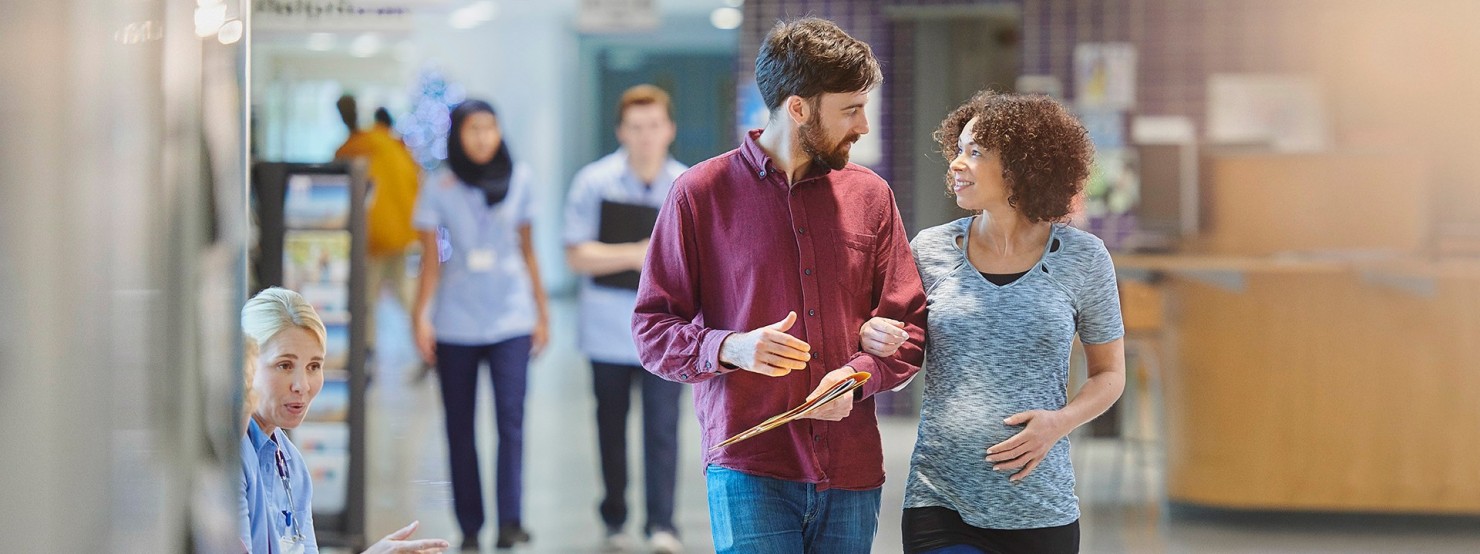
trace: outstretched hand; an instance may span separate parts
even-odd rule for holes
[[[749,371],[773,377],[785,376],[792,371],[804,369],[811,358],[811,348],[809,344],[788,334],[788,330],[795,324],[797,317],[795,312],[789,312],[783,320],[745,333],[736,333],[727,337],[722,344],[719,357],[720,361]]]
[[[411,524],[386,536],[366,550],[364,554],[433,554],[443,552],[450,547],[450,542],[440,539],[407,540],[415,531],[419,525],[419,521],[413,521]]]

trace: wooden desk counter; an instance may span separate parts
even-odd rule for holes
[[[1342,258],[1338,256],[1300,255],[1250,256],[1142,254],[1114,254],[1113,258],[1117,269],[1170,272],[1183,274],[1201,272],[1280,273],[1296,273],[1300,274],[1381,272],[1428,278],[1444,278],[1457,277],[1480,278],[1480,258],[1462,258],[1438,260],[1414,257],[1369,257],[1358,259]]]
[[[1283,257],[1115,255],[1126,290],[1144,289],[1148,273],[1166,277],[1150,281],[1165,298],[1161,332],[1163,346],[1168,494],[1175,501],[1227,508],[1480,514],[1480,304],[1480,260],[1354,259]],[[1125,293],[1128,324],[1141,293]]]

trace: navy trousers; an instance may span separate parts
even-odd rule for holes
[[[528,366],[531,344],[530,336],[522,336],[494,344],[474,345],[437,344],[437,369],[444,407],[455,512],[464,536],[476,536],[485,522],[480,475],[474,429],[474,419],[479,367],[486,362],[493,386],[495,421],[497,428],[497,455],[496,474],[497,520],[500,526],[521,525],[523,431]]]
[[[628,483],[627,424],[634,381],[639,383],[642,396],[643,454],[647,521],[643,531],[649,534],[656,531],[674,531],[673,515],[676,480],[678,411],[683,384],[664,380],[635,365],[614,364],[592,361],[593,383],[597,407],[597,428],[605,495],[599,507],[604,523],[612,530],[622,527],[627,517],[626,487]]]

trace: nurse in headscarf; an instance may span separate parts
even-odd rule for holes
[[[535,191],[528,167],[514,162],[493,108],[483,101],[467,100],[452,109],[446,165],[425,177],[413,220],[422,244],[421,280],[412,317],[415,342],[423,359],[436,367],[443,399],[455,512],[464,537],[463,548],[476,548],[485,520],[474,431],[475,401],[480,367],[487,366],[492,384],[497,435],[496,494],[497,547],[505,548],[531,540],[521,520],[524,411],[528,363],[547,343],[548,312],[531,239],[531,221],[535,207]]]

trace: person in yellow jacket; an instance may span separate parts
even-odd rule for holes
[[[337,104],[341,117],[351,133],[348,138],[335,152],[335,161],[362,158],[368,160],[368,176],[371,184],[367,213],[368,286],[367,343],[374,352],[376,331],[374,314],[383,287],[390,286],[394,295],[408,311],[411,305],[410,295],[413,288],[408,286],[406,257],[410,246],[416,243],[418,235],[412,225],[412,215],[417,199],[420,168],[403,142],[393,134],[391,117],[384,108],[376,109],[374,126],[366,130],[358,130],[356,101],[352,96],[346,95],[340,98]]]

